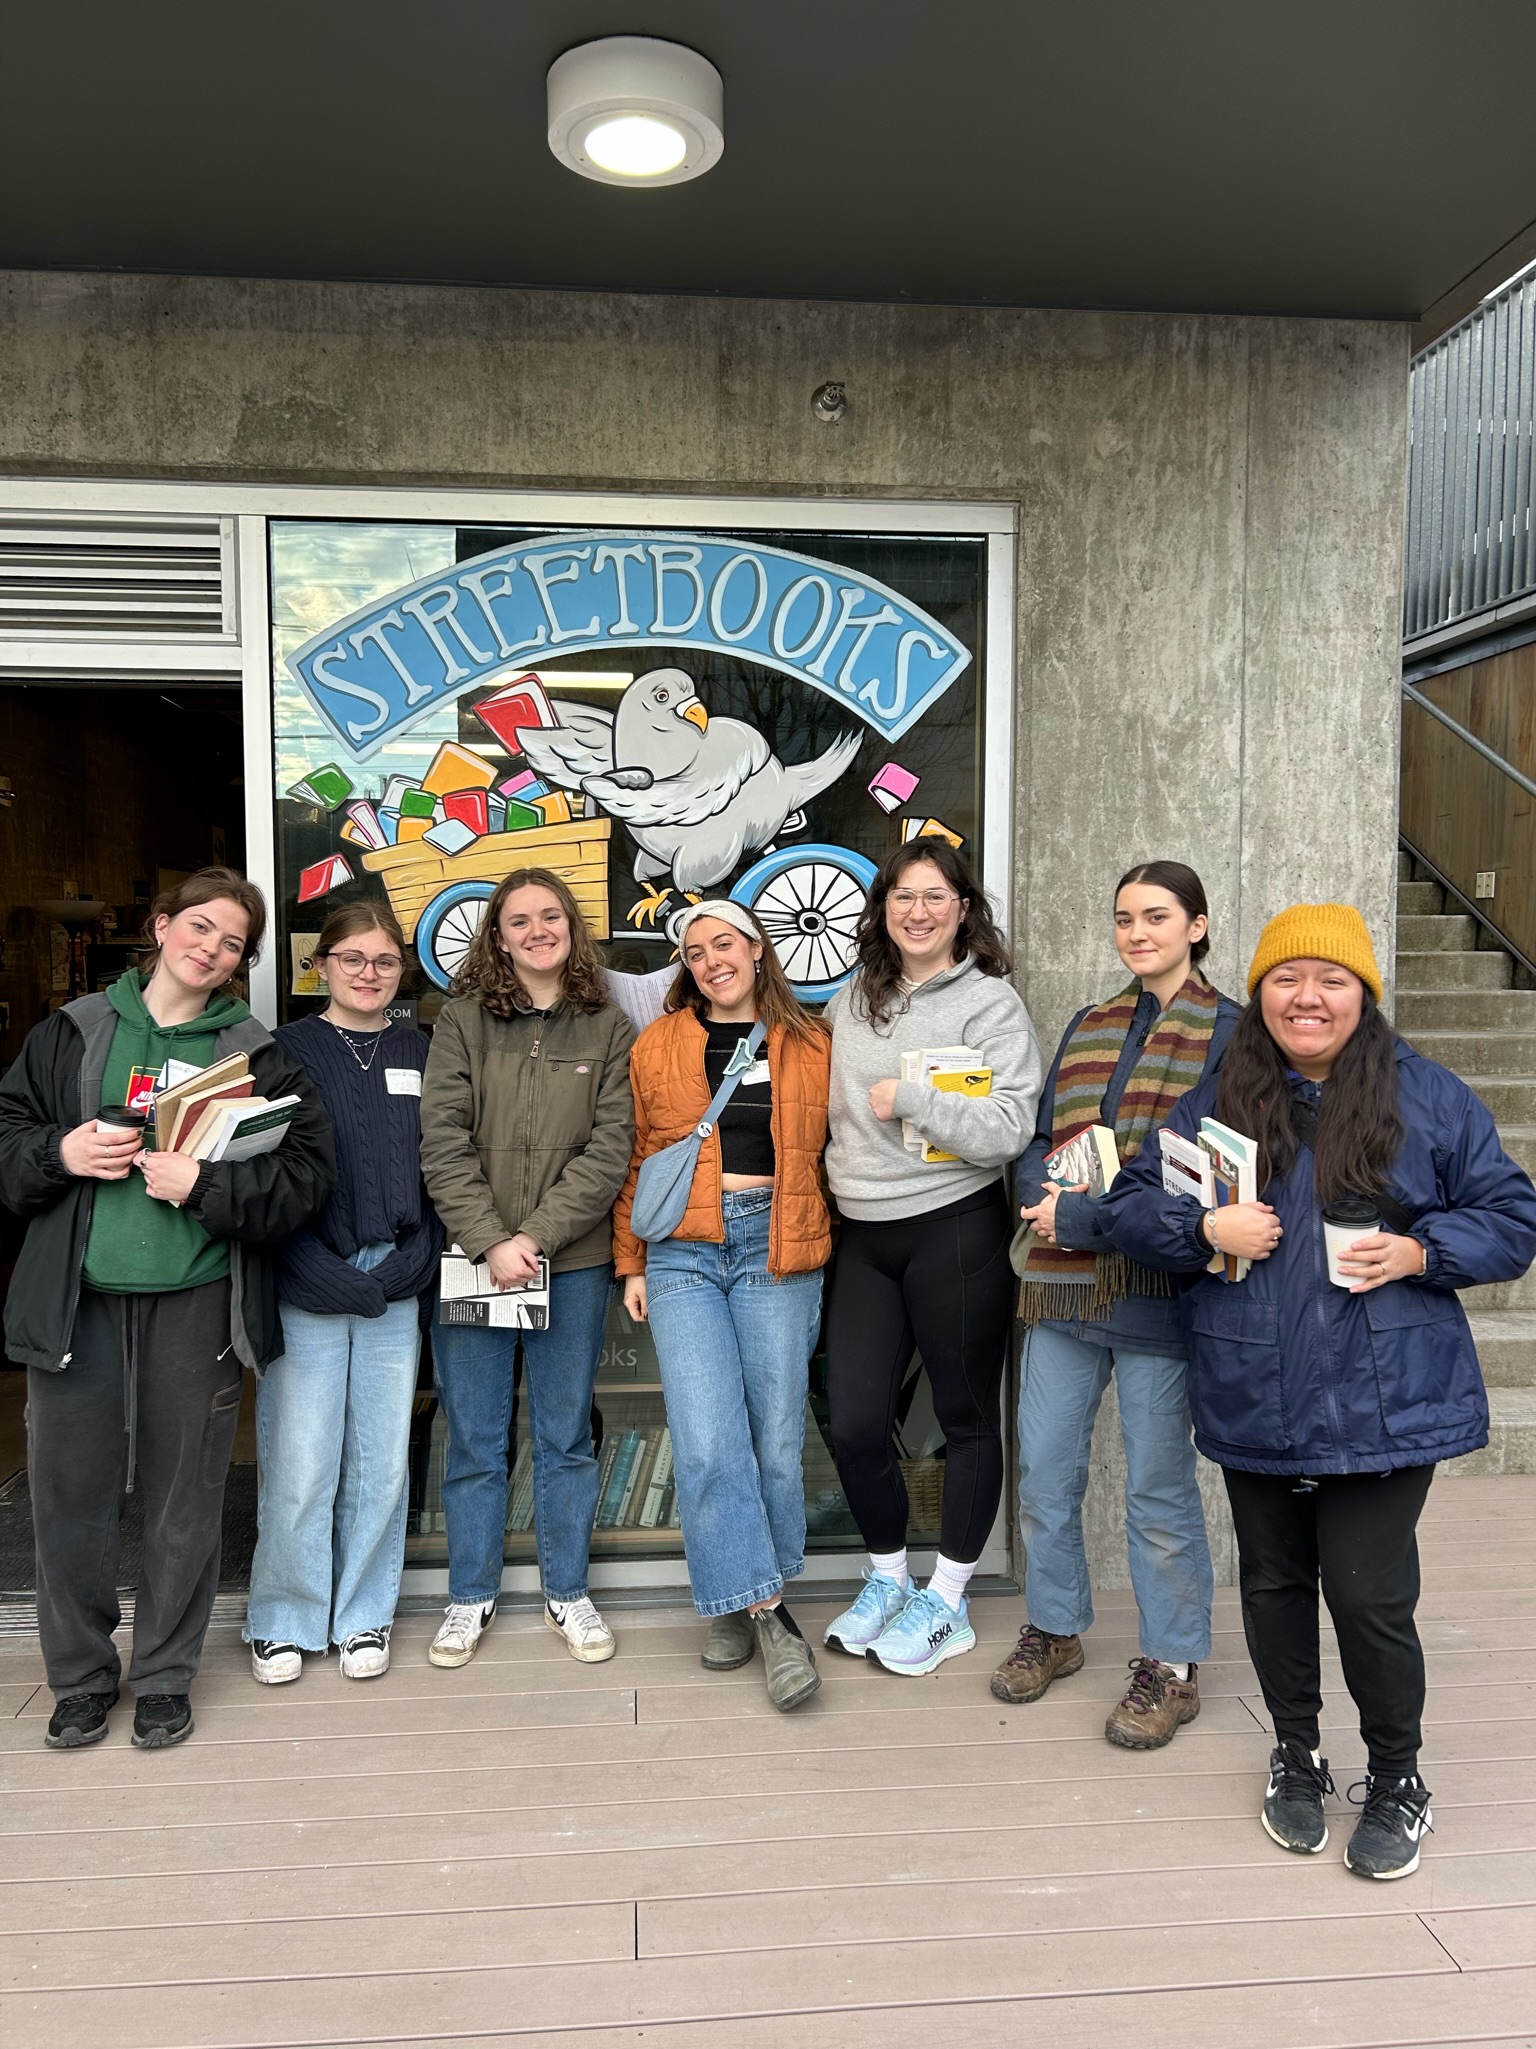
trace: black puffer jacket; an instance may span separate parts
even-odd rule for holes
[[[95,1179],[72,1176],[60,1159],[61,1140],[100,1108],[102,1079],[119,1017],[104,993],[66,1005],[29,1034],[20,1056],[0,1082],[0,1200],[30,1222],[8,1294],[5,1317],[6,1353],[16,1361],[54,1372],[67,1367],[96,1187]],[[336,1171],[330,1120],[308,1074],[254,1018],[246,1018],[219,1032],[215,1058],[245,1051],[259,1095],[298,1094],[301,1103],[278,1149],[241,1162],[205,1162],[185,1207],[212,1237],[230,1243],[231,1339],[241,1363],[260,1371],[284,1348],[273,1277],[265,1251],[278,1246],[322,1208],[335,1185]]]

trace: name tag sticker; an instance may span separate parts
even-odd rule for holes
[[[770,1079],[769,1063],[765,1060],[759,1060],[754,1062],[743,1071],[738,1086],[744,1088],[767,1085]]]
[[[385,1068],[386,1087],[389,1094],[420,1097],[422,1091],[422,1072],[414,1068]]]

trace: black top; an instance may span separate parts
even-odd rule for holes
[[[281,1300],[320,1314],[381,1315],[389,1302],[416,1296],[435,1281],[444,1234],[424,1190],[420,1166],[420,1086],[429,1045],[424,1033],[395,1023],[376,1034],[343,1034],[316,1013],[278,1029],[277,1040],[309,1072],[329,1110],[335,1133],[339,1182],[326,1208],[285,1246],[277,1285]],[[366,1273],[348,1263],[361,1248],[385,1243],[396,1248],[381,1264]]]
[[[730,1175],[770,1177],[775,1173],[775,1152],[771,1126],[772,1096],[765,1041],[752,1068],[740,1079],[719,1120],[723,1172]],[[726,1068],[736,1050],[749,1036],[751,1026],[706,1022],[705,1068],[711,1099],[725,1078]]]

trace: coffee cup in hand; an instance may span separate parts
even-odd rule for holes
[[[143,1138],[148,1120],[148,1113],[143,1108],[120,1105],[104,1105],[98,1111],[94,1126],[99,1133],[116,1135],[124,1131],[131,1131]]]
[[[1380,1231],[1382,1224],[1377,1205],[1365,1197],[1342,1197],[1324,1207],[1322,1217],[1328,1275],[1334,1285],[1350,1290],[1358,1285],[1361,1276],[1340,1272],[1339,1260],[1357,1240]]]

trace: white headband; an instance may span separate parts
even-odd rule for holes
[[[673,934],[674,943],[681,952],[687,930],[694,922],[703,917],[714,918],[731,926],[753,941],[761,943],[761,935],[747,910],[732,899],[706,899],[685,909],[676,919]]]

